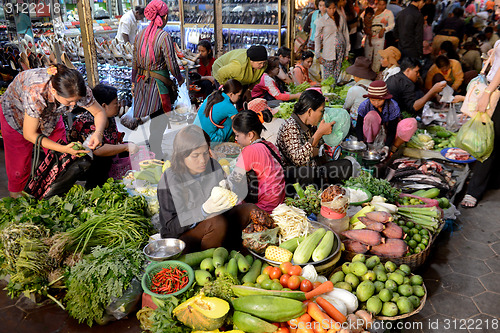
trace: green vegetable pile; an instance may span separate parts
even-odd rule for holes
[[[299,198],[288,198],[290,197],[285,198],[285,204],[291,206],[299,208],[305,211],[308,216],[312,213],[318,215],[321,209],[320,196],[321,192],[316,191],[315,185],[308,185],[303,192],[302,197],[299,193]]]
[[[294,110],[294,105],[295,107],[296,102],[284,102],[279,105],[279,107],[278,112],[273,116],[275,117],[284,119],[288,119],[292,114]]]
[[[102,322],[105,317],[105,309],[113,297],[121,297],[134,277],[139,277],[144,261],[144,257],[141,251],[135,249],[125,248],[112,248],[95,247],[90,255],[86,256],[82,260],[72,267],[68,281],[68,292],[65,298],[67,305],[67,309],[70,315],[81,323],[84,322],[91,326],[95,322]]]
[[[345,181],[345,185],[352,187],[359,187],[363,188],[367,190],[374,196],[381,196],[387,199],[391,203],[395,203],[398,201],[399,195],[401,191],[393,187],[388,181],[381,179],[374,178],[371,174],[365,171],[361,171],[358,177],[352,177]]]
[[[345,85],[343,86],[335,86],[333,89],[332,93],[339,97],[337,97],[333,99],[329,99],[329,105],[337,105],[341,107],[344,105],[348,90],[352,87],[349,85]]]
[[[321,89],[323,94],[327,94],[335,92],[333,87],[336,83],[335,78],[332,76],[329,77],[321,82]]]
[[[288,89],[292,95],[293,94],[294,94],[303,92],[312,86],[307,82],[300,83],[302,84],[296,85],[295,83],[291,83],[288,85]]]
[[[221,298],[231,303],[231,298],[236,296],[233,291],[231,287],[239,284],[238,280],[229,273],[223,273],[214,280],[207,282],[204,286],[202,290],[205,295],[211,297],[216,297]]]
[[[434,150],[442,150],[443,148],[447,148],[456,147],[455,142],[456,137],[457,133],[452,132],[445,129],[444,127],[435,125],[436,126],[429,126],[426,128],[427,132],[431,135],[435,143]]]

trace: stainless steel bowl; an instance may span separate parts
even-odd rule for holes
[[[364,142],[360,141],[345,141],[341,143],[341,146],[344,150],[356,152],[354,151],[362,151],[366,149],[366,146]]]
[[[160,261],[171,260],[175,259],[180,256],[186,245],[184,241],[178,239],[172,238],[167,238],[165,239],[155,240],[146,245],[143,250],[144,255],[151,261]]]
[[[372,162],[380,161],[382,158],[381,154],[377,153],[379,152],[369,151],[364,151],[366,152],[362,152],[361,157],[362,155],[362,159],[369,161],[374,161]]]

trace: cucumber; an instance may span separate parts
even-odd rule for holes
[[[227,272],[234,277],[237,278],[238,272],[238,268],[237,261],[235,258],[231,258],[228,263],[227,266]]]
[[[243,283],[255,283],[258,276],[260,275],[261,271],[262,262],[258,259],[256,259],[253,263],[250,269],[243,277],[241,281]]]
[[[211,248],[203,251],[185,254],[178,258],[177,260],[185,263],[192,267],[197,267],[204,259],[212,257],[215,251],[215,248]]]
[[[422,197],[432,199],[433,199],[439,196],[440,192],[440,190],[436,188],[432,188],[428,190],[420,197]]]
[[[296,264],[303,264],[308,263],[310,259],[314,250],[327,231],[323,228],[319,228],[314,232],[306,237],[298,246],[294,253],[293,259]]]
[[[332,250],[334,243],[334,237],[333,232],[329,230],[330,231],[327,231],[320,243],[314,250],[312,256],[312,260],[315,261],[319,261],[324,259],[328,257],[330,254]]]
[[[213,263],[215,268],[221,267],[226,261],[229,255],[228,251],[223,247],[216,248],[213,254]]]
[[[252,255],[249,254],[245,256],[245,258],[250,266],[251,265],[252,265],[254,258]]]
[[[244,312],[235,311],[233,315],[233,322],[237,329],[250,333],[271,333],[276,331],[276,326],[272,324],[261,319]]]
[[[284,322],[298,317],[305,313],[305,305],[300,301],[292,299],[280,297],[255,295],[251,296],[247,296],[234,299],[232,302],[235,311],[239,311],[248,313],[259,318],[273,322]]]
[[[305,293],[301,291],[288,291],[268,290],[257,288],[239,285],[233,285],[231,288],[236,296],[240,297],[256,295],[260,295],[275,296],[293,299],[300,301],[306,301]]]
[[[293,253],[304,239],[304,237],[296,237],[286,241],[279,245],[279,247],[286,249]]]
[[[427,190],[419,190],[417,191],[412,193],[412,195],[422,197],[422,195],[424,195],[426,191]]]

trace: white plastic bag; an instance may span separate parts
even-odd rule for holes
[[[451,104],[447,115],[446,122],[446,129],[453,132],[457,131],[460,127],[456,110],[456,108],[455,104]]]
[[[190,100],[188,88],[186,82],[184,82],[178,89],[178,95],[177,99],[174,104],[174,109],[177,109],[182,108],[182,109],[186,108],[187,111],[191,110],[191,100]],[[184,113],[186,112],[181,112]]]

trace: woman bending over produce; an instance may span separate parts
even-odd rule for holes
[[[186,242],[186,248],[188,252],[220,246],[230,241],[232,246],[237,240],[241,245],[241,232],[249,222],[249,213],[256,206],[252,204],[242,204],[235,207],[229,196],[219,195],[214,189],[224,178],[224,173],[217,161],[211,158],[209,148],[210,140],[207,134],[197,126],[189,125],[177,133],[173,145],[172,165],[163,175],[158,186],[158,196],[160,208],[159,216],[160,220],[160,233],[163,238],[178,238]]]
[[[237,114],[238,111],[234,105],[240,98],[243,89],[241,83],[233,79],[229,79],[222,87],[211,94],[203,103],[200,107],[196,118],[194,124],[202,128],[209,136],[212,142],[227,142],[232,133],[232,117]]]
[[[257,181],[258,191],[257,197],[252,200],[244,199],[248,202],[255,202],[258,207],[270,214],[279,204],[283,203],[285,196],[285,187],[284,174],[278,149],[271,143],[261,138],[260,136],[264,127],[262,122],[269,122],[274,118],[268,109],[259,113],[249,110],[245,110],[238,113],[233,120],[233,128],[237,142],[243,147],[243,149],[237,160],[235,169],[229,177],[229,182],[246,185],[247,180],[246,173],[251,171],[255,172]]]
[[[74,155],[87,152],[82,150],[72,150],[73,143],[63,145],[55,142],[59,140],[65,141],[67,136],[61,114],[71,112],[75,105],[85,108],[94,116],[95,126],[91,135],[88,147],[94,149],[101,144],[103,134],[106,126],[107,118],[103,108],[97,103],[93,97],[91,89],[87,87],[81,74],[76,70],[70,69],[63,65],[57,65],[46,68],[41,68],[24,71],[17,76],[0,99],[0,121],[4,143],[8,189],[12,197],[19,197],[28,180],[31,165],[33,145],[41,133],[48,137],[43,138],[41,144],[44,148]]]
[[[88,189],[103,185],[106,181],[112,164],[113,157],[119,154],[123,157],[136,153],[139,148],[133,143],[123,143],[123,139],[124,133],[118,132],[114,117],[119,113],[119,107],[116,88],[107,85],[99,84],[91,90],[97,102],[104,108],[107,118],[107,123],[104,131],[103,140],[103,145],[94,151],[94,157],[91,165],[85,176],[87,181],[85,187]],[[74,122],[68,136],[68,141],[73,142],[79,142],[83,143],[92,132],[94,125],[94,117],[88,110],[78,116]]]
[[[357,140],[364,141],[369,144],[375,142],[378,135],[382,135],[381,127],[384,127],[386,135],[385,144],[380,153],[385,156],[389,156],[389,151],[393,153],[404,142],[408,142],[416,131],[418,126],[415,118],[408,118],[401,120],[401,114],[399,106],[392,98],[392,96],[388,91],[386,83],[382,81],[373,81],[368,88],[368,94],[362,97],[369,98],[361,103],[358,109],[358,117],[356,126]]]
[[[302,93],[290,94],[284,91],[280,91],[276,82],[275,78],[278,74],[280,70],[280,61],[278,57],[273,56],[268,58],[268,66],[265,72],[262,76],[259,83],[252,89],[252,98],[264,98],[271,103],[267,103],[272,107],[276,107],[281,101],[288,101],[291,99],[298,99]]]

